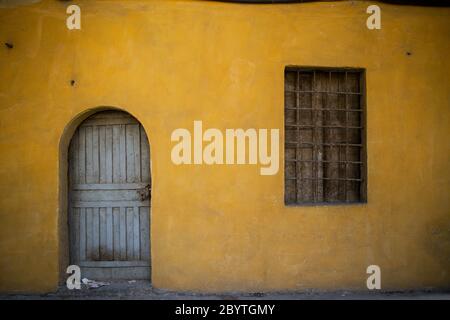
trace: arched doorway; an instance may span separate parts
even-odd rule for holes
[[[68,188],[69,192],[68,200],[69,246],[70,264],[80,265],[82,277],[92,279],[150,279],[150,205],[151,189],[150,150],[147,136],[142,126],[134,117],[123,111],[110,110],[95,113],[80,124],[72,137],[69,148]]]

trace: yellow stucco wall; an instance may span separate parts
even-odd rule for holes
[[[65,24],[67,2],[38,1],[34,4],[0,8],[0,292],[42,292],[54,290],[58,284],[60,244],[57,219],[60,212],[59,142],[67,125],[87,109],[103,106],[120,107],[139,119],[148,133],[152,154],[152,279],[155,287],[179,290],[213,291],[296,290],[308,288],[366,288],[366,266],[377,263],[382,269],[382,287],[386,289],[450,287],[450,151],[448,139],[450,132],[450,46],[450,9],[382,5],[382,29],[371,31],[365,27],[369,2],[312,3],[291,5],[259,6],[196,1],[75,1],[82,9],[82,30],[69,31]],[[279,128],[283,142],[284,109],[284,69],[286,65],[348,67],[366,67],[367,98],[368,203],[363,205],[300,207],[285,207],[283,196],[283,151],[280,156],[280,170],[275,176],[260,176],[258,165],[175,166],[170,160],[171,132],[178,127],[192,128],[193,120],[202,120],[205,128]],[[6,49],[5,42],[13,42],[14,48]]]

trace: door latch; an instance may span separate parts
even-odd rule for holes
[[[141,201],[144,201],[150,198],[150,194],[151,188],[150,184],[149,184],[144,187],[144,188],[137,190],[139,197]]]

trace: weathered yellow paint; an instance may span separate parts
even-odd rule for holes
[[[54,290],[58,283],[62,233],[58,231],[59,216],[64,212],[64,178],[59,180],[59,172],[64,170],[64,151],[69,123],[81,120],[80,114],[95,107],[112,106],[128,111],[140,120],[148,133],[152,152],[153,193],[152,198],[152,279],[155,287],[182,290],[212,291],[297,290],[307,288],[366,288],[366,267],[372,263],[381,266],[383,289],[450,287],[450,150],[449,146],[450,84],[450,9],[382,5],[382,29],[371,31],[365,27],[367,2],[343,2],[258,6],[195,1],[78,1],[82,11],[82,31],[69,31],[65,24],[67,2],[43,1],[38,3],[0,8],[0,290],[4,292],[42,292]],[[284,70],[285,65],[349,67],[366,67],[367,87],[368,204],[344,206],[286,207],[283,201],[283,168],[275,176],[260,176],[258,166],[174,166],[170,159],[170,134],[175,128],[191,127],[194,120],[202,120],[205,127],[220,128],[283,128]],[[7,49],[3,42],[12,42],[15,48]]]

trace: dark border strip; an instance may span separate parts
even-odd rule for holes
[[[398,5],[411,5],[415,6],[438,7],[450,7],[450,1],[446,0],[379,0],[374,2],[375,5],[377,2]],[[297,3],[320,2],[332,2],[343,1],[341,0],[209,0],[211,1],[232,3],[249,4],[262,4],[266,5],[275,4],[288,4]]]

